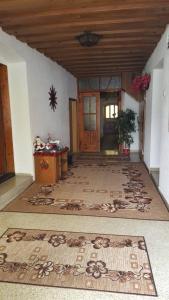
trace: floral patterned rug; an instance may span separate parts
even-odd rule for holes
[[[6,282],[21,283],[57,287],[62,287],[104,291],[133,294],[157,296],[156,290],[151,269],[144,237],[109,235],[89,233],[73,232],[63,232],[42,230],[18,229],[8,229],[0,239],[0,282]]]
[[[69,172],[67,177],[54,185],[40,185],[35,183],[22,194],[6,206],[3,211],[41,213],[66,214],[87,215],[95,216],[127,218],[155,220],[169,220],[169,213],[165,205],[151,179],[146,169],[142,163],[114,162],[105,162],[101,160],[100,162],[88,162],[75,163]]]

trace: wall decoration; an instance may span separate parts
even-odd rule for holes
[[[52,110],[55,111],[56,109],[57,102],[57,98],[56,94],[57,92],[53,85],[50,87],[49,93],[48,93],[50,97],[49,98],[49,104]]]

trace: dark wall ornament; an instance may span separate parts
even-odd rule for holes
[[[48,93],[50,97],[49,98],[49,104],[52,110],[55,111],[56,110],[57,102],[57,95],[56,97],[57,92],[53,85],[50,87],[50,89]]]

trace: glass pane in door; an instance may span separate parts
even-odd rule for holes
[[[96,114],[85,114],[84,117],[84,130],[87,131],[92,131],[96,130]]]
[[[95,131],[96,129],[96,96],[84,96],[83,99],[83,106],[84,124],[84,130],[87,131]]]
[[[84,96],[83,99],[83,104],[84,102],[83,108],[84,106],[83,110],[84,108],[84,113],[90,113],[90,97],[86,96]]]
[[[96,129],[96,114],[94,114],[92,115],[91,113],[90,118],[90,129],[91,131],[95,131]]]
[[[96,115],[96,98],[97,97],[93,96],[91,97],[90,98],[90,113],[95,113]]]
[[[84,117],[84,129],[85,131],[89,131],[90,129],[90,115],[89,114],[85,114]]]

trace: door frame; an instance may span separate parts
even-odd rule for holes
[[[77,153],[79,150],[78,131],[78,114],[77,99],[71,98],[69,98],[69,117],[70,139],[70,151],[73,153]]]

